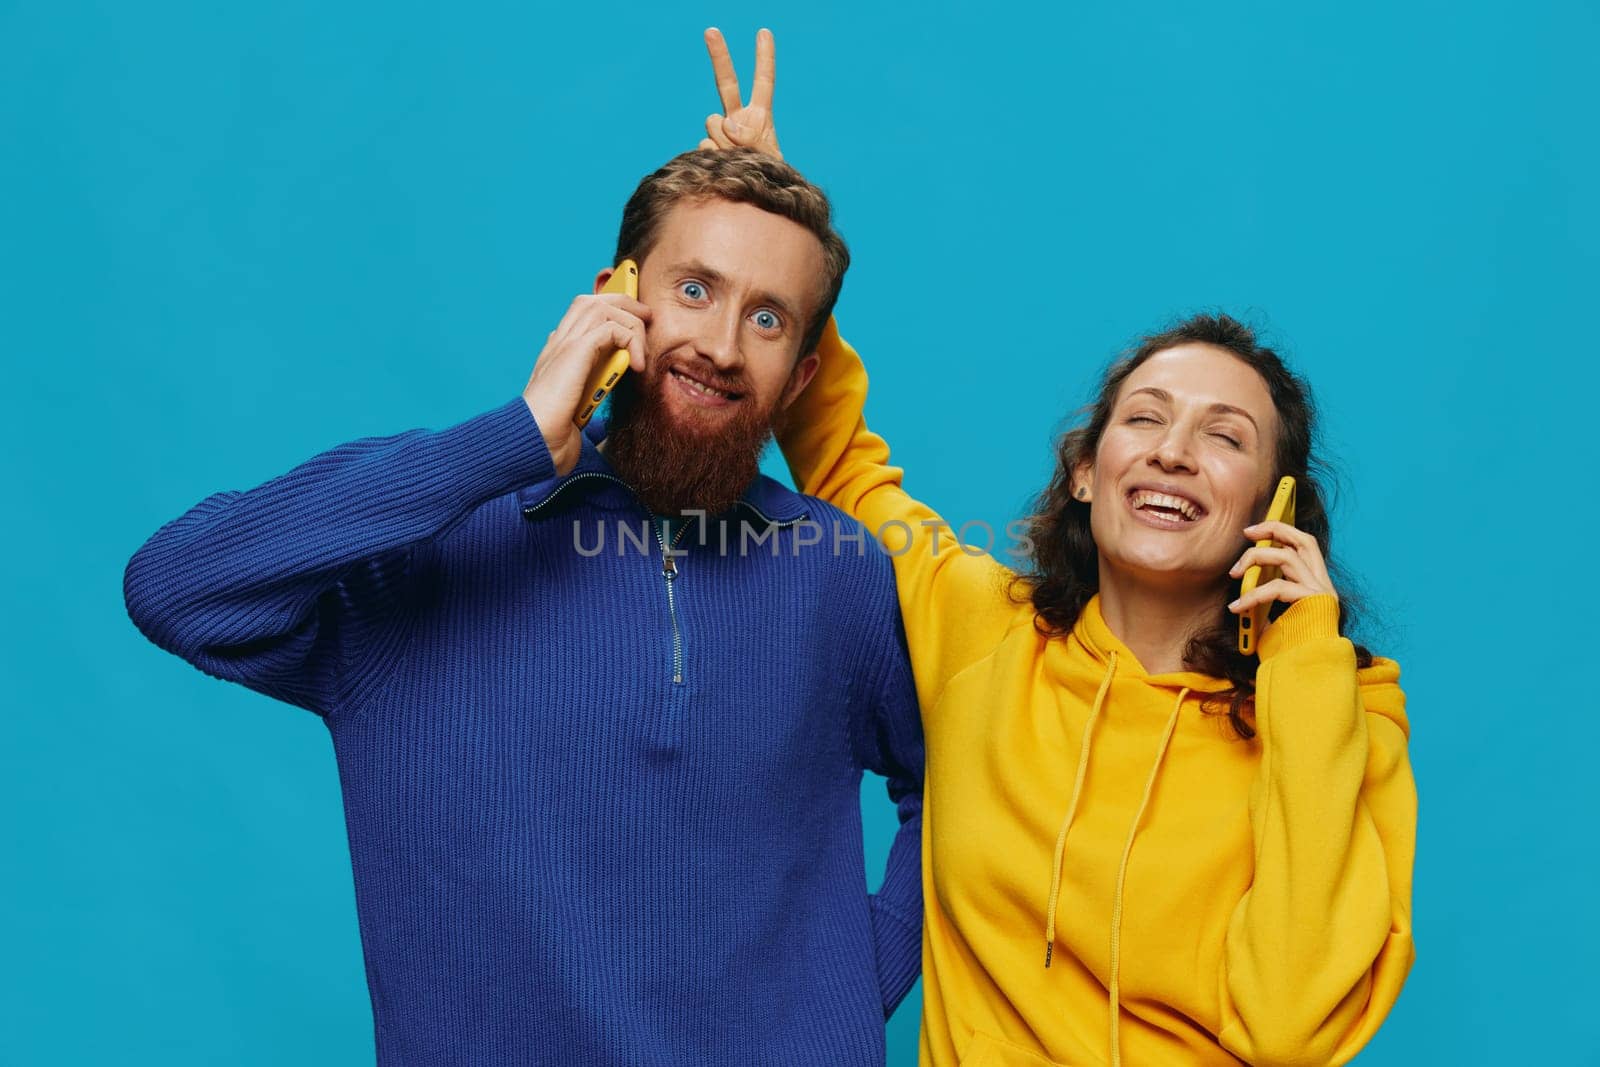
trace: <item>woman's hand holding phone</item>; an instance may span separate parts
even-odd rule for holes
[[[585,387],[596,365],[621,349],[627,349],[630,369],[642,373],[646,357],[646,325],[650,319],[650,309],[638,300],[619,292],[577,296],[547,340],[522,395],[544,438],[558,474],[568,473],[576,464],[581,451],[581,429],[573,422],[589,397]]]
[[[1325,594],[1338,596],[1319,545],[1314,537],[1287,522],[1271,520],[1247,526],[1242,533],[1256,542],[1271,541],[1268,545],[1256,544],[1247,549],[1229,571],[1231,578],[1242,578],[1251,567],[1276,568],[1277,575],[1247,591],[1229,605],[1229,610],[1242,618],[1259,609],[1258,618],[1265,619],[1267,606],[1276,601],[1292,603],[1310,596]],[[1263,634],[1257,629],[1245,651],[1253,652]]]
[[[1263,522],[1244,528],[1246,538],[1262,540],[1270,538],[1274,542],[1271,547],[1251,546],[1229,572],[1232,577],[1241,577],[1247,568],[1254,565],[1277,567],[1280,575],[1231,604],[1229,608],[1237,613],[1255,605],[1279,601],[1291,603],[1312,595],[1337,594],[1316,538],[1284,522]]]

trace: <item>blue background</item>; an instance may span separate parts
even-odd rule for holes
[[[856,257],[839,314],[875,374],[869,417],[895,445],[912,490],[953,518],[1004,525],[1048,477],[1051,437],[1120,347],[1181,312],[1222,306],[1265,326],[1316,385],[1343,474],[1338,546],[1375,605],[1369,639],[1404,665],[1422,807],[1415,901],[1419,958],[1400,1003],[1362,1063],[1594,1061],[1596,697],[1581,668],[1592,660],[1598,209],[1592,54],[1600,18],[1590,3],[1227,4],[921,6],[910,16],[864,4],[788,6],[768,22],[779,35],[778,126],[788,156],[831,192]],[[370,1061],[372,1041],[334,761],[318,719],[211,680],[145,644],[124,616],[119,587],[124,561],[153,529],[214,489],[248,487],[343,439],[454,422],[515,396],[564,305],[607,263],[621,204],[640,175],[697,140],[715,99],[698,36],[707,23],[727,30],[748,87],[756,15],[736,7],[487,4],[451,13],[418,4],[0,4],[0,346],[5,366],[4,713],[0,718],[0,1063],[341,1064]],[[891,1022],[891,1064],[914,1062],[917,1000]],[[893,816],[873,782],[869,868],[880,867]]]

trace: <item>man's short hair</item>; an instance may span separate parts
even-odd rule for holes
[[[850,258],[846,245],[831,223],[831,206],[826,195],[791,166],[752,148],[723,150],[698,149],[679,155],[642,180],[624,208],[614,263],[630,258],[641,263],[656,242],[662,220],[673,206],[681,202],[717,199],[749,204],[800,224],[818,238],[824,251],[823,300],[807,324],[800,350],[801,355],[814,351],[838,297]]]

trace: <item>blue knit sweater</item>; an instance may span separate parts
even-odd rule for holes
[[[668,563],[653,521],[588,440],[578,469],[561,479],[521,397],[451,428],[356,441],[331,450],[254,490],[214,494],[156,533],[129,561],[124,589],[131,618],[152,641],[207,672],[319,713],[330,728],[341,780],[380,1064],[882,1064],[883,1022],[916,978],[920,955],[921,738],[889,562],[848,516],[761,477],[727,516],[670,530]],[[863,769],[887,776],[902,819],[880,893],[867,894],[858,796]]]

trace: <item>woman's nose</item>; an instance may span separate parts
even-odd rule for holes
[[[1194,467],[1188,440],[1185,436],[1177,433],[1169,433],[1158,442],[1150,457],[1151,463],[1165,470],[1193,471]]]

